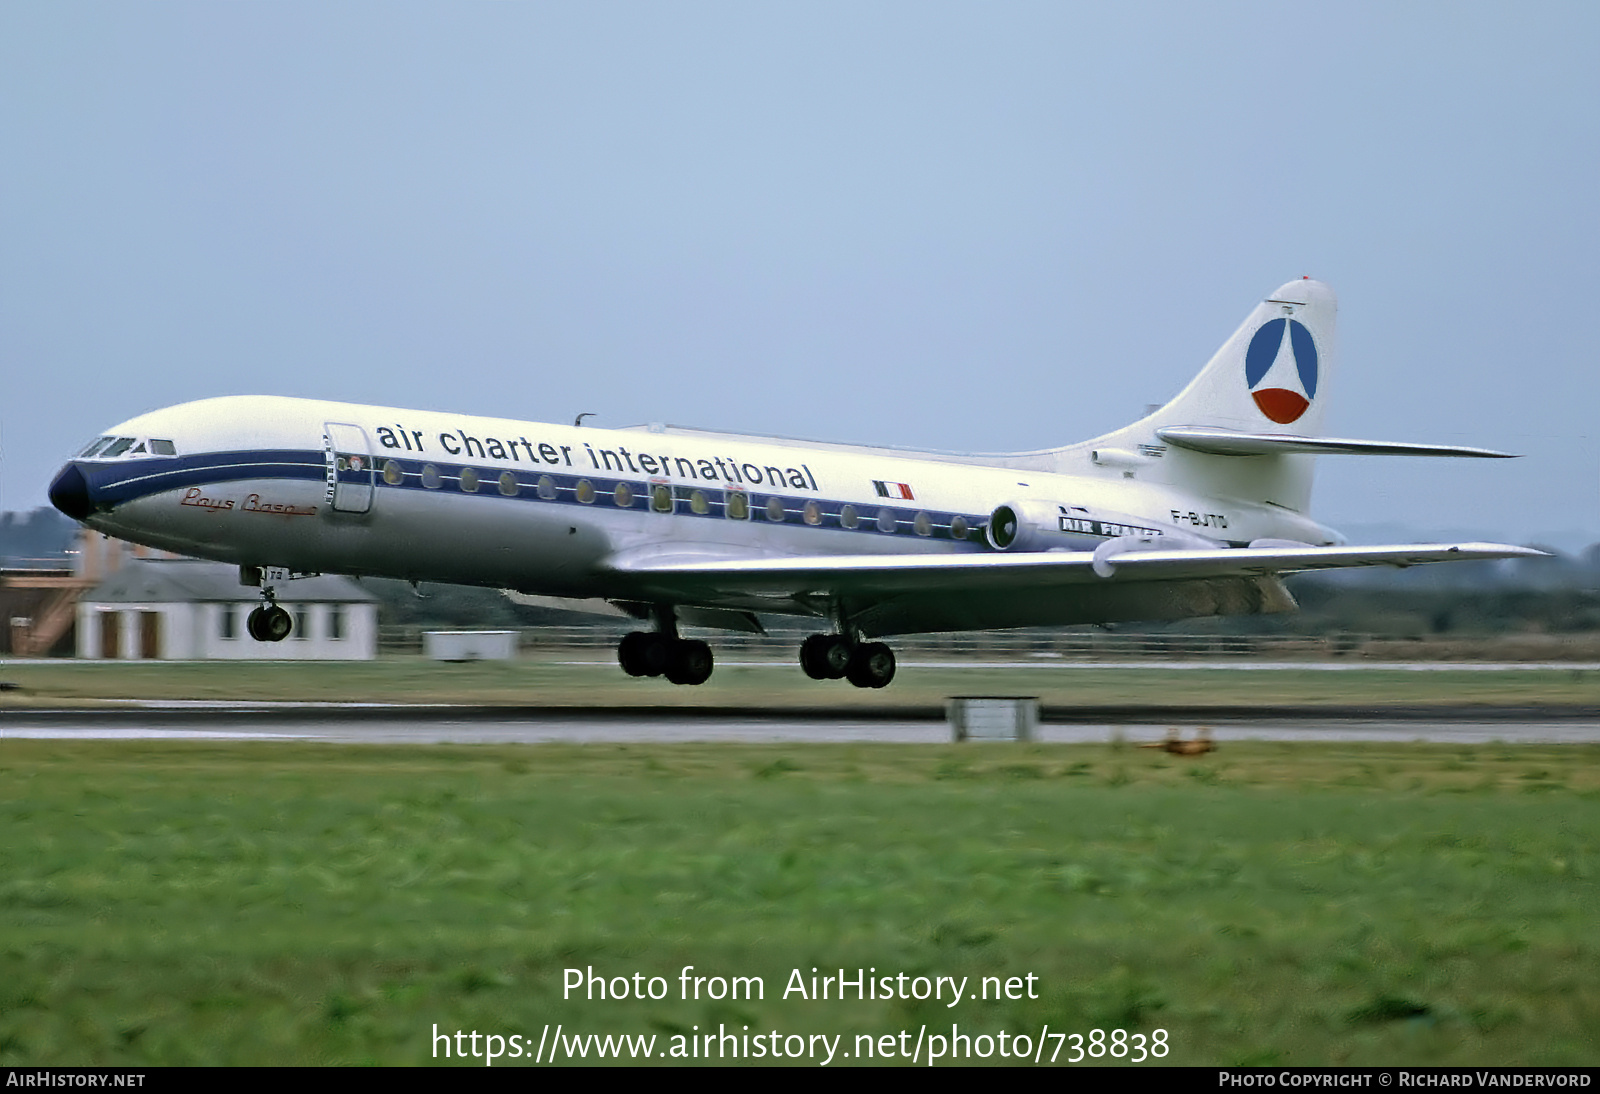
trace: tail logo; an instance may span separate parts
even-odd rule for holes
[[[1263,414],[1276,424],[1290,424],[1302,417],[1315,397],[1318,378],[1318,355],[1312,335],[1304,325],[1294,319],[1278,318],[1265,323],[1256,333],[1248,346],[1245,363],[1245,376],[1253,399]]]

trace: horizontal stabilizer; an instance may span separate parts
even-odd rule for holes
[[[1158,438],[1177,447],[1213,455],[1248,456],[1291,454],[1339,454],[1495,458],[1514,458],[1515,454],[1475,447],[1335,438],[1305,437],[1268,433],[1247,433],[1207,426],[1168,426],[1156,430]]]

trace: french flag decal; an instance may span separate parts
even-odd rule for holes
[[[909,484],[874,480],[874,486],[878,497],[906,500],[915,500],[912,489]]]

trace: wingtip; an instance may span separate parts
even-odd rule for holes
[[[1462,553],[1468,552],[1481,555],[1494,554],[1504,558],[1520,558],[1553,557],[1553,553],[1533,547],[1498,543],[1475,542],[1452,545],[1449,550]]]

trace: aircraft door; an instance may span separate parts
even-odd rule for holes
[[[330,422],[324,426],[324,442],[329,502],[334,510],[349,513],[367,513],[371,507],[375,483],[375,462],[365,430],[356,425]]]

